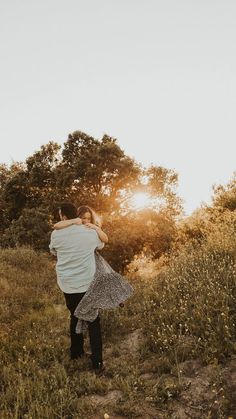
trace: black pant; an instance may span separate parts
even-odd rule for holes
[[[83,293],[74,293],[72,294],[64,293],[67,308],[68,308],[71,314],[70,323],[70,327],[71,345],[70,349],[71,353],[71,357],[81,356],[84,352],[84,341],[83,334],[78,334],[75,332],[78,318],[74,316],[74,312],[77,306],[85,293]],[[102,363],[102,340],[101,333],[100,320],[99,316],[92,322],[88,322],[88,328],[89,332],[90,344],[92,355],[92,363],[94,368],[97,368],[100,363]]]

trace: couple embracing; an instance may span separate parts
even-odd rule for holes
[[[133,290],[131,286],[123,277],[113,270],[97,251],[103,248],[104,244],[108,242],[108,238],[96,221],[95,213],[88,206],[84,206],[77,208],[71,203],[63,203],[59,210],[60,221],[54,225],[54,230],[51,235],[51,239],[49,247],[51,253],[57,257],[56,269],[58,286],[64,294],[66,305],[70,312],[70,335],[71,339],[70,354],[71,359],[75,359],[83,357],[84,353],[84,339],[83,332],[88,329],[90,342],[92,367],[96,374],[102,373],[104,369],[102,351],[102,340],[101,327],[99,313],[99,309],[113,308],[120,305],[132,294]]]

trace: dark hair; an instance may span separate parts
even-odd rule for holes
[[[90,213],[91,217],[91,223],[94,224],[98,225],[100,224],[96,214],[89,206],[85,205],[81,206],[80,206],[77,211],[77,215],[80,219],[86,212]]]
[[[71,203],[62,203],[60,207],[61,212],[62,216],[66,216],[68,220],[69,219],[72,219],[77,217],[77,209],[75,205]]]

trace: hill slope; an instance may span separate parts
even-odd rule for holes
[[[88,359],[69,361],[69,317],[61,292],[57,289],[54,265],[49,256],[26,248],[0,251],[1,291],[2,296],[0,309],[1,321],[1,373],[0,418],[48,419],[59,418],[103,418],[105,413],[111,418],[224,418],[236,415],[236,367],[234,318],[232,305],[235,300],[235,274],[232,247],[222,248],[219,255],[214,245],[214,261],[208,243],[206,248],[194,252],[195,258],[190,252],[177,258],[160,274],[149,279],[135,275],[130,277],[136,291],[134,297],[121,308],[102,314],[106,373],[97,379],[91,370]],[[196,282],[188,280],[194,272],[198,272]],[[199,280],[208,265],[203,282]],[[197,263],[205,256],[205,264]],[[216,285],[223,284],[217,294]],[[199,311],[194,309],[197,300]],[[188,266],[189,270],[185,272],[184,267]]]

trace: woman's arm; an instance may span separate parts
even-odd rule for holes
[[[81,225],[82,223],[82,221],[79,217],[74,219],[64,220],[60,221],[55,224],[54,224],[53,228],[57,230],[65,228],[72,225]]]
[[[103,232],[103,231],[100,227],[96,225],[91,223],[88,223],[87,222],[86,227],[96,230],[98,235],[100,239],[103,243],[108,243],[108,238],[107,234]]]

